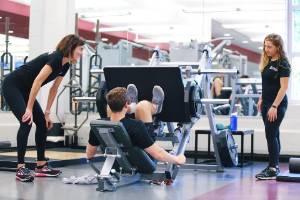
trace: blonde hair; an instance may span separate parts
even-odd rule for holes
[[[286,59],[287,61],[286,53],[284,52],[283,45],[283,41],[281,36],[277,34],[272,33],[272,34],[267,35],[264,40],[263,45],[263,50],[260,61],[259,68],[261,72],[262,72],[268,63],[269,62],[269,58],[265,51],[265,41],[270,41],[276,47],[277,47],[278,52],[279,56],[279,59]]]

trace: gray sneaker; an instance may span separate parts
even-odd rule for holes
[[[138,101],[138,91],[135,85],[133,84],[129,84],[127,87],[127,92],[126,94],[130,101],[129,104],[133,103],[137,103]]]
[[[160,113],[162,110],[163,103],[164,99],[164,93],[163,89],[159,86],[155,85],[153,88],[152,95],[153,93],[152,102],[152,103],[157,105],[157,109],[156,114]]]
[[[272,180],[276,179],[277,175],[281,172],[280,171],[278,167],[274,168],[270,167],[268,167],[254,177],[258,178],[256,179],[263,180]]]

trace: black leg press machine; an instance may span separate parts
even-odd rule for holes
[[[212,111],[213,104],[223,104],[228,103],[228,99],[224,100],[207,98],[210,90],[206,88],[204,95],[200,93],[204,91],[200,82],[205,81],[209,86],[209,82],[206,76],[210,74],[222,74],[235,77],[238,70],[226,69],[215,69],[201,70],[185,69],[174,65],[172,66],[116,66],[106,67],[102,70],[92,73],[104,73],[106,83],[104,84],[106,88],[100,88],[97,97],[97,106],[102,118],[107,117],[105,110],[106,103],[104,96],[106,92],[115,87],[127,87],[128,84],[135,84],[139,92],[138,95],[139,100],[152,100],[152,89],[154,85],[158,85],[162,87],[165,93],[165,98],[162,111],[159,115],[155,116],[155,120],[167,125],[166,128],[158,126],[158,130],[163,130],[167,129],[168,133],[157,134],[163,136],[155,138],[158,141],[170,141],[173,145],[172,153],[178,155],[184,153],[191,134],[191,128],[200,117],[203,106],[208,117],[210,126],[212,133],[212,138],[215,151],[216,164],[187,164],[180,166],[172,164],[158,164],[143,150],[133,146],[129,136],[122,124],[103,120],[96,120],[91,122],[91,128],[93,133],[98,138],[105,161],[101,169],[96,167],[93,161],[89,162],[91,166],[97,174],[98,182],[98,191],[114,191],[119,187],[141,181],[148,181],[152,183],[161,183],[170,184],[175,179],[179,169],[195,169],[214,170],[218,172],[224,172],[224,166],[220,155],[226,153],[225,159],[233,166],[237,165],[237,147],[233,139],[225,140],[223,138],[232,138],[230,131],[217,131],[213,112]],[[174,129],[174,123],[178,125]],[[197,79],[193,77],[197,75]]]
[[[300,182],[300,158],[290,158],[289,161],[289,171],[287,172],[283,172],[278,175],[276,179],[277,181],[292,182]]]

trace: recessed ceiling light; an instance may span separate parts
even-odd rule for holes
[[[102,38],[101,40],[105,42],[108,41],[108,38]]]
[[[225,33],[224,36],[227,37],[231,36],[231,34],[229,33]]]
[[[243,44],[246,44],[250,42],[247,40],[242,41]]]
[[[262,50],[264,48],[261,46],[257,48],[260,50]]]
[[[1,19],[2,19],[1,15],[0,18]]]
[[[7,32],[11,34],[15,32],[13,30],[9,30],[9,31]]]

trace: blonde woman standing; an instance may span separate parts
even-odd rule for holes
[[[256,178],[263,180],[276,179],[276,177],[279,173],[279,158],[281,146],[280,143],[280,130],[279,132],[280,125],[283,119],[288,105],[288,101],[286,93],[288,88],[289,79],[291,68],[283,48],[283,41],[280,35],[274,34],[270,34],[265,37],[263,47],[263,52],[261,57],[260,68],[262,79],[262,95],[258,102],[258,110],[261,111],[262,116],[265,128],[265,133],[268,147],[269,159],[269,164],[265,169],[256,175]]]

